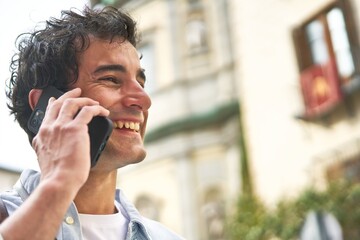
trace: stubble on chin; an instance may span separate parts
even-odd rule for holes
[[[109,164],[112,165],[117,166],[115,167],[120,168],[131,164],[135,164],[140,162],[144,160],[147,154],[145,149],[143,145],[141,144],[127,146],[118,144],[118,146],[114,144],[110,139],[104,150],[101,157],[105,161]]]

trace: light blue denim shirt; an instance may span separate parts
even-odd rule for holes
[[[128,230],[126,240],[177,240],[182,238],[166,228],[158,222],[146,218],[140,215],[136,208],[127,199],[119,188],[116,192],[116,201],[125,209],[126,215],[129,221]],[[18,181],[13,190],[2,193],[1,196],[10,215],[19,207],[31,192],[33,192],[39,183],[40,179],[40,173],[33,170],[25,170]],[[58,233],[56,239],[61,240],[79,240],[83,239],[78,212],[74,203],[72,203],[64,217],[64,219],[61,225]]]

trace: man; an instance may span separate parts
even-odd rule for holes
[[[1,197],[10,216],[0,226],[0,232],[4,239],[168,239],[181,239],[177,235],[168,230],[160,224],[141,216],[132,204],[128,202],[121,191],[116,189],[117,169],[144,160],[146,153],[143,142],[148,113],[151,103],[150,99],[144,90],[145,78],[144,71],[140,66],[139,56],[135,48],[137,39],[135,22],[127,15],[116,9],[108,7],[99,12],[88,8],[81,13],[65,10],[61,18],[48,21],[44,29],[36,31],[23,38],[19,44],[19,55],[13,59],[11,66],[12,73],[7,94],[11,101],[9,107],[22,128],[26,131],[38,158],[41,174],[34,171],[24,171],[14,190],[2,194]],[[114,128],[109,140],[96,165],[91,168],[88,124],[94,116],[106,116],[113,122]],[[46,86],[54,86],[66,93],[60,97],[50,99],[43,122],[36,137],[27,127],[27,122],[43,91]]]

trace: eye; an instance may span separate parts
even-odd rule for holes
[[[109,76],[107,77],[103,77],[99,79],[102,81],[106,81],[118,84],[120,82],[116,77]]]
[[[141,87],[144,88],[145,88],[145,81],[141,80],[138,81],[138,82]]]
[[[145,71],[144,69],[140,69],[140,71],[138,73],[137,79],[139,84],[143,87],[141,88],[145,88],[146,78]]]

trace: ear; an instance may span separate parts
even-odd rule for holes
[[[30,90],[28,98],[29,102],[29,104],[32,110],[34,110],[35,107],[40,97],[43,90],[41,89],[33,89],[31,90]]]

